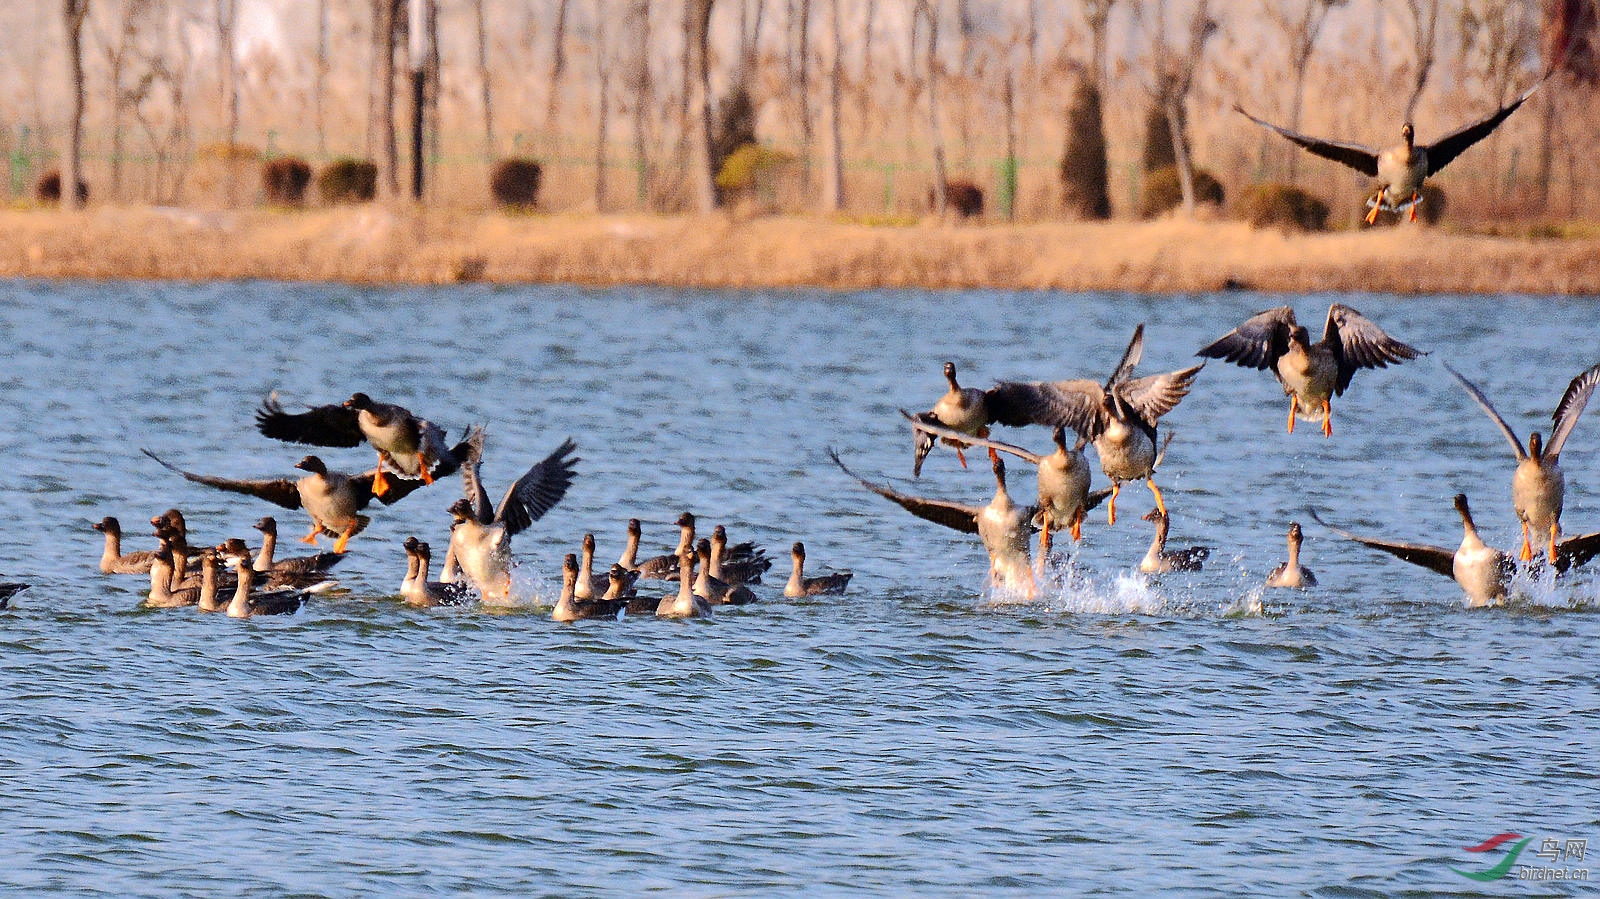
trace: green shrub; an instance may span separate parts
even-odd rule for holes
[[[542,181],[542,165],[532,158],[513,157],[499,161],[492,170],[490,189],[494,201],[503,207],[518,208],[536,208],[538,194]]]
[[[716,186],[723,191],[747,190],[757,187],[770,175],[795,161],[795,157],[791,154],[754,143],[747,143],[740,146],[727,156],[720,169],[715,180]]]
[[[330,162],[317,177],[318,192],[325,203],[332,204],[368,202],[376,198],[377,168],[374,162],[349,158],[341,158]]]
[[[1141,215],[1146,218],[1152,218],[1182,205],[1183,199],[1178,170],[1174,165],[1148,172],[1145,178],[1141,209]],[[1225,201],[1225,190],[1219,180],[1209,171],[1196,166],[1193,171],[1194,192],[1196,203],[1209,203],[1221,206]]]
[[[312,169],[305,160],[295,157],[282,157],[266,162],[262,168],[262,179],[265,198],[270,203],[299,206],[304,203],[306,190],[312,177]]]
[[[1102,111],[1100,95],[1093,81],[1084,78],[1079,84],[1068,117],[1068,137],[1060,167],[1064,204],[1068,210],[1083,219],[1108,219],[1111,213],[1108,186],[1106,146],[1102,123]]]
[[[1256,228],[1278,226],[1308,231],[1325,230],[1330,209],[1329,205],[1318,197],[1294,185],[1278,183],[1259,183],[1249,186],[1244,192],[1239,209],[1241,217]]]

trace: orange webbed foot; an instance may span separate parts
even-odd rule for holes
[[[1120,483],[1114,481],[1111,495],[1108,500],[1108,525],[1114,525],[1116,520],[1116,501],[1120,491]]]
[[[336,555],[345,553],[347,544],[353,530],[353,528],[342,533],[334,544],[333,551]]]
[[[425,485],[431,485],[434,480],[429,469],[428,461],[422,452],[418,452],[417,457],[421,479]]]
[[[964,451],[961,446],[956,447],[956,452],[961,465],[964,469],[968,466],[964,455]]]

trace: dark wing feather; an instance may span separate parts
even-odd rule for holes
[[[292,414],[284,411],[274,391],[262,404],[255,414],[259,433],[274,439],[303,444],[331,447],[355,447],[363,443],[364,437],[358,426],[358,411],[339,405],[314,406],[304,413]]]
[[[1209,358],[1216,358],[1248,368],[1276,371],[1276,362],[1288,349],[1290,333],[1297,323],[1292,307],[1285,306],[1264,311],[1250,317],[1232,331],[1200,350],[1197,355]]]
[[[1129,379],[1142,357],[1143,345],[1144,324],[1140,323],[1136,327],[1129,344],[1119,362],[1105,383],[1104,388],[1109,392],[1115,385]]]
[[[1545,452],[1546,457],[1558,457],[1600,379],[1600,364],[1576,376],[1569,384],[1552,417],[1552,430]]]
[[[196,474],[182,470],[163,460],[147,449],[141,451],[162,466],[190,481],[226,491],[258,497],[290,510],[302,508],[296,481],[286,479],[254,481],[238,480]]]
[[[1527,453],[1510,425],[1502,418],[1482,392],[1471,382],[1448,365],[1444,364],[1445,368],[1466,391],[1469,395],[1489,416],[1496,424],[1512,446],[1515,456],[1519,462],[1527,459]]]
[[[474,427],[469,432],[466,440],[456,448],[464,495],[471,506],[474,518],[479,524],[488,525],[494,522],[494,509],[479,474],[484,446],[485,434],[482,428]]]
[[[512,485],[496,510],[495,520],[505,523],[507,534],[515,535],[525,529],[556,505],[565,495],[575,476],[575,465],[580,459],[570,455],[577,447],[570,438],[543,460],[533,466]]]
[[[1557,546],[1555,566],[1558,573],[1564,573],[1572,568],[1581,566],[1600,554],[1600,533],[1592,533],[1563,540]]]
[[[889,488],[875,484],[860,477],[849,470],[840,459],[835,451],[829,448],[828,454],[838,467],[869,490],[899,505],[916,516],[964,533],[974,534],[978,532],[978,519],[981,509],[952,503],[924,499],[899,493]]]
[[[914,429],[926,433],[970,446],[982,446],[1015,455],[1035,465],[1039,464],[1044,457],[1017,446],[990,439],[976,437],[947,428],[935,421],[920,418],[902,409],[901,414],[911,421]],[[1010,422],[994,419],[1003,425]]]
[[[1512,103],[1457,131],[1424,147],[1428,166],[1426,173],[1430,176],[1441,170],[1468,148],[1488,136],[1539,88],[1543,78]]]
[[[1339,367],[1335,393],[1340,396],[1349,385],[1355,372],[1362,368],[1385,368],[1389,364],[1417,358],[1422,352],[1389,336],[1376,324],[1351,307],[1336,303],[1330,306],[1322,341],[1332,346],[1339,358]]]
[[[1336,161],[1371,177],[1376,177],[1378,173],[1378,152],[1359,144],[1341,142],[1304,135],[1269,123],[1255,117],[1236,104],[1233,109],[1257,124],[1273,131],[1319,156]]]
[[[1347,539],[1387,552],[1401,559],[1434,571],[1454,580],[1454,551],[1435,546],[1377,539],[1357,535],[1327,523],[1314,510],[1308,510],[1315,521]]]
[[[1079,379],[1053,382],[1001,382],[988,392],[988,407],[993,421],[1013,427],[1037,424],[1070,428],[1085,439],[1092,440],[1103,430],[1105,390],[1097,382]]]
[[[1123,382],[1117,386],[1116,391],[1121,400],[1137,412],[1143,421],[1153,426],[1158,419],[1175,408],[1191,389],[1195,378],[1204,366],[1203,364],[1194,367]]]

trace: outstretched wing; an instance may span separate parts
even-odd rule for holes
[[[1204,366],[1203,364],[1185,369],[1123,382],[1116,387],[1117,393],[1124,403],[1133,408],[1144,421],[1153,426],[1158,419],[1172,410],[1191,390],[1195,378]]]
[[[1543,82],[1542,78],[1527,91],[1512,103],[1457,131],[1423,148],[1425,152],[1428,166],[1426,173],[1430,176],[1441,170],[1468,148],[1488,136],[1533,94]]]
[[[485,440],[484,429],[476,426],[469,430],[466,440],[458,446],[456,456],[459,460],[459,467],[464,495],[471,506],[474,520],[483,525],[488,525],[494,522],[494,510],[486,490],[479,476]]]
[[[514,535],[525,529],[556,505],[564,496],[575,476],[575,465],[580,459],[569,455],[576,450],[576,444],[569,438],[546,458],[533,466],[511,486],[495,512],[495,519],[505,524],[507,533]]]
[[[967,445],[982,446],[1015,455],[1037,466],[1044,457],[1017,446],[986,438],[977,437],[950,429],[934,421],[925,420],[901,408],[900,413],[911,422],[914,430]]]
[[[1593,533],[1565,539],[1556,546],[1555,567],[1558,573],[1564,573],[1572,568],[1581,566],[1600,554],[1600,533]]]
[[[1445,363],[1445,368],[1497,425],[1513,448],[1514,453],[1519,463],[1527,458],[1527,453],[1512,428],[1499,414],[1486,397],[1474,384]]]
[[[1385,540],[1356,535],[1323,521],[1314,509],[1309,509],[1311,517],[1323,526],[1347,539],[1387,552],[1401,559],[1454,579],[1454,551],[1430,545]]]
[[[916,516],[964,533],[973,534],[978,533],[978,519],[981,509],[953,503],[925,499],[902,494],[887,487],[875,484],[860,477],[847,468],[833,449],[828,447],[827,453],[839,468],[869,490],[899,505]]]
[[[1140,323],[1136,328],[1124,353],[1119,362],[1105,383],[1105,389],[1109,391],[1116,385],[1130,378],[1134,370],[1142,358],[1143,346],[1144,324]]]
[[[261,434],[274,439],[303,444],[331,447],[356,447],[365,439],[358,425],[358,411],[339,405],[327,405],[310,408],[307,412],[293,414],[285,412],[274,390],[256,412],[257,427]]]
[[[1316,155],[1336,161],[1371,177],[1376,177],[1378,173],[1378,152],[1359,144],[1335,141],[1304,135],[1272,124],[1257,118],[1247,112],[1236,103],[1233,109],[1259,125],[1273,131],[1306,149]]]
[[[1010,426],[1036,424],[1065,427],[1092,441],[1103,430],[1105,390],[1099,383],[1083,379],[1053,382],[1000,382],[988,392],[987,404],[994,421]]]
[[[1570,383],[1552,417],[1553,422],[1551,434],[1545,452],[1546,457],[1554,458],[1558,456],[1600,380],[1600,365],[1596,365],[1575,377]]]
[[[1359,368],[1383,368],[1390,364],[1417,358],[1423,352],[1389,336],[1376,324],[1351,307],[1336,303],[1330,306],[1324,330],[1323,342],[1332,346],[1338,355],[1338,375],[1335,389],[1336,395],[1342,395]]]
[[[1297,323],[1292,307],[1283,306],[1261,312],[1249,318],[1227,334],[1197,352],[1199,356],[1219,359],[1248,368],[1275,371],[1276,362],[1288,349],[1290,334]]]
[[[190,481],[230,492],[254,496],[291,510],[301,508],[300,495],[295,481],[286,479],[252,481],[231,479],[197,474],[182,470],[163,460],[147,449],[142,449],[143,453],[164,467]]]

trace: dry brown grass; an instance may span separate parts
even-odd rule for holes
[[[817,217],[676,217],[578,214],[532,215],[367,206],[299,212],[256,210],[214,212],[108,207],[77,213],[32,208],[0,212],[0,277],[325,280],[364,283],[439,283],[479,279],[503,283],[558,282],[730,287],[818,286],[832,288],[949,287],[1186,292],[1237,286],[1270,291],[1366,290],[1408,292],[1600,294],[1600,228],[1574,227],[1564,239],[1490,236],[1412,227],[1315,235],[1290,235],[1231,222],[1184,221],[959,225],[930,220],[904,227],[879,227]]]

